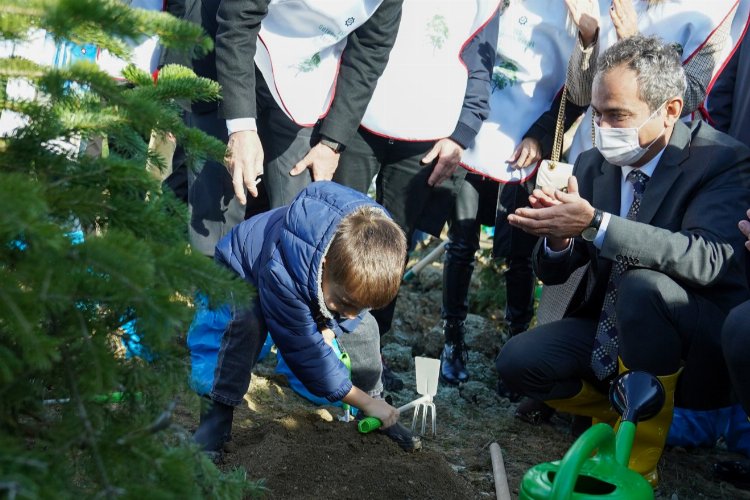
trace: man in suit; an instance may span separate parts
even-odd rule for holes
[[[247,193],[256,197],[258,178],[263,173],[271,208],[289,204],[298,192],[313,180],[331,180],[338,165],[339,155],[357,129],[379,78],[384,69],[400,23],[402,0],[349,0],[318,5],[314,2],[285,2],[270,0],[236,1],[222,0],[217,12],[216,67],[223,94],[222,106],[229,136],[227,162],[235,197],[244,205]]]
[[[586,264],[590,266],[564,317],[510,339],[495,362],[499,373],[509,388],[539,399],[559,410],[612,422],[616,419],[605,397],[610,380],[618,373],[629,369],[649,371],[658,377],[667,391],[667,402],[657,417],[639,424],[629,466],[656,484],[656,468],[670,424],[679,373],[681,386],[710,399],[726,399],[729,384],[716,325],[721,324],[730,309],[749,297],[744,271],[743,240],[735,225],[750,200],[750,151],[740,143],[700,122],[689,127],[679,121],[686,82],[678,54],[657,38],[635,36],[616,43],[600,57],[591,99],[595,115],[596,148],[579,156],[566,192],[536,189],[530,198],[531,208],[518,209],[507,221],[541,237],[534,252],[534,269],[545,284],[562,284],[574,270]]]

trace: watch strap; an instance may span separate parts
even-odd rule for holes
[[[340,143],[332,140],[322,136],[319,142],[324,145],[328,147],[335,153],[341,153],[345,147]]]

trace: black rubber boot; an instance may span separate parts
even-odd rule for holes
[[[201,403],[202,406],[199,426],[193,436],[193,440],[205,451],[211,454],[220,454],[225,443],[231,439],[231,433],[234,407],[205,398]]]
[[[421,449],[422,445],[420,437],[413,434],[410,429],[398,422],[387,428],[380,431],[394,441],[403,450],[407,452],[413,452]]]
[[[440,375],[442,380],[449,384],[456,384],[464,382],[468,380],[469,376],[466,366],[467,362],[467,351],[464,342],[465,329],[463,321],[455,322],[445,321],[443,329],[445,340],[445,344],[441,356],[441,370]]]

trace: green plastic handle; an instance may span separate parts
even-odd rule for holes
[[[368,433],[380,428],[382,424],[381,420],[375,417],[366,417],[358,423],[358,429],[360,433]]]

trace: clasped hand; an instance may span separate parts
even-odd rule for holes
[[[567,193],[562,191],[547,187],[540,189],[535,189],[529,199],[531,208],[518,208],[514,214],[508,215],[508,222],[513,226],[535,235],[547,238],[547,243],[551,250],[560,250],[568,246],[570,239],[579,235],[590,223],[594,215],[594,209],[587,200],[580,197],[576,178],[572,175],[568,181]]]

